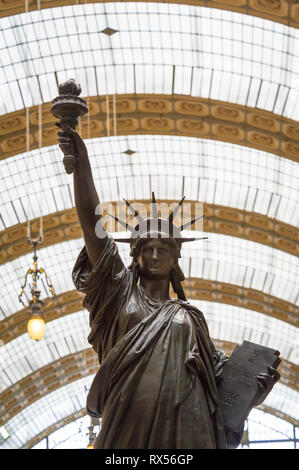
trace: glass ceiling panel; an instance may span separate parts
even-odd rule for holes
[[[49,435],[46,443],[46,437],[31,448],[34,449],[46,449],[44,448],[53,449],[86,449],[89,443],[89,428],[91,423],[91,419],[87,414],[65,425],[53,432]],[[94,428],[94,432],[98,433],[101,425],[95,425]],[[289,425],[291,428],[291,425],[284,421],[285,426]]]
[[[31,340],[27,333],[9,342],[1,348],[1,358],[0,393],[31,373],[64,356],[90,347],[87,338],[89,333],[88,312],[83,310],[46,323],[46,334],[43,339],[37,342]],[[264,345],[279,350],[282,358],[299,365],[299,338],[298,329],[277,319],[263,315],[259,313],[242,308],[214,302],[202,301],[190,299],[190,303],[196,306],[203,312],[209,326],[210,334],[212,338],[241,344],[245,340]]]
[[[67,385],[47,395],[25,409],[5,424],[5,429],[9,432],[10,436],[2,445],[0,443],[0,449],[19,449],[35,436],[64,418],[72,414],[85,408],[87,392],[91,384],[93,376],[89,376]]]
[[[95,181],[101,201],[115,201],[125,197],[132,200],[149,198],[152,190],[158,199],[173,199],[180,200],[183,194],[187,199],[232,207],[264,214],[295,226],[299,224],[299,190],[298,186],[299,166],[294,162],[263,151],[223,142],[205,139],[177,136],[135,135],[129,136],[107,137],[86,139]],[[35,150],[0,161],[0,199],[1,207],[0,230],[39,216],[74,207],[72,178],[65,173],[60,149],[56,145]],[[131,155],[123,153],[129,149],[137,152]]]
[[[16,338],[5,345],[1,349],[1,371],[0,388],[1,392],[12,385],[33,372],[65,356],[91,347],[87,340],[90,329],[89,328],[88,312],[85,310],[64,316],[46,324],[46,330],[44,338],[39,341],[32,341],[29,337],[27,333]]]
[[[249,288],[256,289],[295,304],[299,302],[298,258],[294,256],[251,241],[224,235],[212,233],[203,234],[199,232],[198,236],[208,236],[208,240],[193,242],[183,246],[180,262],[186,277],[196,277],[230,283]],[[56,293],[58,294],[75,288],[71,278],[72,269],[83,243],[83,239],[79,239],[56,244],[46,248],[41,248],[38,253],[39,265],[45,269],[50,277]],[[0,266],[0,277],[2,281],[0,289],[1,300],[0,315],[1,320],[21,309],[22,306],[18,300],[18,296],[26,271],[32,264],[32,254],[28,254]],[[130,265],[129,249],[127,245],[119,244],[119,250],[126,266]],[[197,232],[192,231],[190,236],[196,236]],[[41,295],[45,297],[45,291]]]
[[[76,5],[38,11],[2,18],[0,22],[0,83],[1,87],[0,114],[52,100],[57,95],[57,83],[73,76],[81,83],[84,95],[123,93],[175,93],[222,100],[260,108],[297,120],[299,116],[298,100],[299,94],[299,64],[297,52],[299,48],[299,31],[295,28],[243,14],[199,6],[147,3],[104,3]],[[117,30],[111,37],[101,33],[107,27]]]

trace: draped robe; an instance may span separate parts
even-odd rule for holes
[[[113,449],[205,449],[236,447],[241,437],[225,430],[222,424],[216,381],[220,374],[225,355],[216,350],[210,338],[207,325],[202,312],[185,301],[171,299],[162,305],[145,294],[141,286],[135,282],[132,272],[123,265],[115,241],[108,235],[105,247],[94,268],[90,266],[85,246],[79,255],[73,270],[73,280],[78,290],[86,294],[82,305],[90,311],[90,332],[88,340],[98,354],[100,366],[91,386],[87,399],[87,410],[89,415],[102,418],[101,429],[94,448]]]

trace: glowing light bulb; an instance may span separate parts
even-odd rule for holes
[[[27,325],[27,330],[29,335],[31,339],[33,339],[37,341],[41,339],[44,335],[45,331],[45,322],[41,316],[39,315],[35,315],[30,318]]]

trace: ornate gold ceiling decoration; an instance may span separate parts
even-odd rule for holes
[[[107,136],[107,128],[114,136],[114,122],[116,122],[117,135],[149,134],[172,135],[196,137],[228,142],[262,150],[298,162],[299,158],[299,123],[270,112],[235,104],[213,100],[175,95],[145,95],[116,95],[116,119],[109,119],[107,126],[107,108],[105,96],[97,96],[85,98],[88,103],[89,111],[88,115],[83,118],[79,129],[83,138],[90,138]],[[57,144],[57,129],[54,125],[55,120],[50,112],[51,103],[44,103],[41,107],[36,106],[0,116],[0,159],[4,159],[14,155],[38,148]],[[109,114],[111,118],[113,110],[111,99]],[[38,129],[41,122],[43,129]]]
[[[0,394],[0,401],[1,405],[0,412],[0,427],[8,421],[25,408],[48,394],[70,383],[87,376],[95,374],[98,368],[98,359],[96,353],[90,348],[65,356],[58,360],[49,364],[27,376],[23,379],[7,389]],[[283,360],[279,368],[281,376],[280,382],[289,387],[295,390],[299,390],[298,378],[299,367],[287,361]],[[216,346],[222,349],[229,356],[237,344],[215,340]]]
[[[174,3],[223,9],[256,16],[281,23],[298,28],[299,22],[299,5],[286,0],[208,0],[204,1],[200,0],[164,0],[164,2]],[[51,0],[39,2],[35,0],[27,0],[25,3],[24,0],[0,0],[0,17],[14,15],[39,9],[58,7],[75,4],[98,3],[104,1],[84,0],[77,0],[76,2],[71,0]],[[157,0],[150,0],[156,3]]]
[[[284,413],[269,407],[263,404],[262,404],[258,406],[258,410],[259,409],[267,413],[273,414],[273,415],[286,421],[287,421],[295,426],[298,426],[299,422],[298,420],[296,420],[290,416],[289,416]]]
[[[223,303],[259,312],[288,323],[296,327],[299,327],[299,308],[292,304],[273,296],[267,295],[260,291],[226,283],[198,278],[188,278],[183,282],[186,298]],[[82,301],[84,296],[76,290],[72,290],[58,295],[56,299],[47,305],[44,310],[44,316],[45,322],[49,322],[75,312],[82,310]],[[26,307],[0,322],[0,341],[6,344],[21,335],[26,333],[27,324],[29,312]],[[171,296],[175,297],[172,291]]]
[[[295,256],[299,256],[299,232],[297,228],[261,214],[246,211],[229,207],[203,203],[203,210],[205,215],[203,227],[205,232],[219,233],[249,240],[275,248]],[[82,237],[81,229],[77,217],[76,210],[73,208],[47,215],[43,217],[44,239],[43,247]],[[27,230],[27,224],[23,223],[11,227],[4,231],[0,232],[0,264],[6,263],[26,254],[31,251],[26,238]],[[39,231],[39,219],[34,219],[31,224],[32,233]],[[150,212],[149,200],[134,201],[147,205],[148,215]],[[102,203],[103,215],[105,216],[108,204]],[[177,202],[157,200],[159,204],[166,202],[170,204]],[[128,222],[133,221],[133,216],[128,213]],[[191,215],[193,219],[194,204],[191,204]],[[117,202],[108,203],[116,209]],[[120,225],[118,230],[125,230]]]
[[[19,413],[26,407],[30,405],[46,395],[63,386],[87,376],[95,374],[98,368],[98,361],[96,353],[90,348],[61,358],[57,361],[51,363],[27,376],[1,393],[0,398],[1,407],[0,408],[0,426]]]

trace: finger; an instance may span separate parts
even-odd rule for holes
[[[72,145],[70,143],[66,142],[58,142],[58,145],[63,147],[65,148],[69,147],[67,148],[72,148]]]
[[[268,370],[270,374],[275,380],[279,380],[281,376],[280,377],[280,373],[277,371],[278,370],[270,366],[268,366]]]
[[[76,137],[77,135],[78,137],[78,134],[75,129],[74,129],[68,125],[64,128],[66,132],[71,134],[71,135]]]
[[[68,135],[63,131],[59,131],[58,130],[57,135],[62,137]]]
[[[66,126],[65,129],[65,131],[71,135],[75,140],[77,143],[81,143],[82,141],[81,137],[80,136],[77,132],[77,131],[70,127],[71,126]]]
[[[67,150],[67,152],[71,152],[72,150],[72,149],[69,145],[59,144],[59,148],[63,151],[64,154]]]
[[[268,372],[269,370],[270,374],[275,375],[278,373],[277,369],[273,368],[275,367],[269,366],[268,367]]]
[[[258,384],[260,388],[266,388],[267,386],[267,379],[264,377],[258,376]]]
[[[66,144],[58,144],[59,148],[64,151],[65,150],[69,151],[68,152],[72,150],[72,147],[70,145]]]
[[[71,144],[72,142],[70,138],[62,137],[58,137],[57,141],[60,143],[66,143]]]

